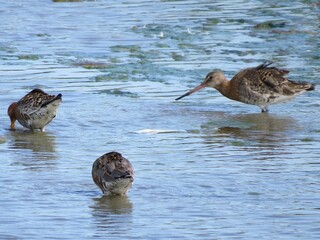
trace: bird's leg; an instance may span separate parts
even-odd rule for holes
[[[267,107],[261,107],[262,114],[263,113],[267,113],[269,111]]]
[[[15,119],[13,122],[11,119],[10,130],[14,131],[15,129],[16,131],[15,126]]]

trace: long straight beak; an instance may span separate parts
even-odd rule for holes
[[[193,93],[202,89],[206,87],[206,85],[204,82],[202,83],[198,86],[191,90],[179,97],[174,100],[179,100],[187,96],[192,94]]]

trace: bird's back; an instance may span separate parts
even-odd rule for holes
[[[301,82],[295,82],[288,79],[284,76],[290,72],[285,69],[281,69],[274,67],[270,67],[271,63],[265,63],[253,68],[248,68],[243,70],[238,73],[232,78],[230,82],[231,86],[234,90],[238,92],[239,101],[246,103],[262,106],[287,100],[303,92],[314,89],[314,85],[309,83]]]
[[[61,100],[62,94],[54,95],[50,95],[46,93],[40,89],[34,89],[17,102],[17,108],[16,113],[18,122],[25,127],[32,129],[43,129],[46,125],[52,121],[56,114]]]

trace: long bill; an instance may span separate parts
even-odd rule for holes
[[[208,85],[204,84],[206,83],[204,82],[202,83],[198,86],[191,90],[179,97],[175,99],[176,101],[181,99],[189,95],[191,95],[191,94],[204,88]]]

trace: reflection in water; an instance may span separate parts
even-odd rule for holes
[[[127,196],[115,196],[103,196],[99,198],[93,198],[94,203],[92,207],[92,213],[97,231],[100,232],[99,235],[107,233],[108,234],[117,234],[118,237],[122,232],[125,236],[128,228],[132,223],[132,219],[131,215],[132,211],[132,204],[129,200]]]
[[[258,114],[230,115],[225,115],[223,120],[212,121],[202,126],[203,131],[205,134],[206,142],[212,143],[212,137],[215,138],[214,142],[224,143],[228,142],[235,146],[256,146],[266,148],[277,148],[284,144],[287,140],[290,129],[297,129],[297,123],[291,118],[268,114],[256,113]]]
[[[30,168],[46,168],[50,166],[56,162],[46,162],[49,160],[53,160],[57,158],[55,147],[55,136],[49,133],[45,132],[36,132],[32,133],[31,131],[13,131],[15,132],[10,131],[11,135],[10,137],[11,141],[9,141],[9,149],[14,150],[15,157],[16,161],[15,164],[20,165],[27,166]]]
[[[257,114],[253,114],[237,115],[236,114],[235,119],[241,122],[250,124],[249,130],[267,132],[276,132],[274,133],[284,132],[290,129],[297,127],[295,120],[286,116],[284,117],[266,113],[267,114],[259,113],[255,113]]]
[[[31,131],[19,132],[15,131],[11,133],[13,137],[14,137],[12,146],[10,147],[13,149],[28,149],[33,151],[31,152],[55,152],[55,136],[50,134],[46,132],[36,132],[32,133]]]
[[[112,195],[110,196],[103,196],[99,198],[93,198],[94,202],[94,206],[92,206],[93,211],[95,216],[99,216],[103,217],[107,216],[111,214],[131,214],[132,210],[132,204],[129,200],[127,196],[124,196]]]

